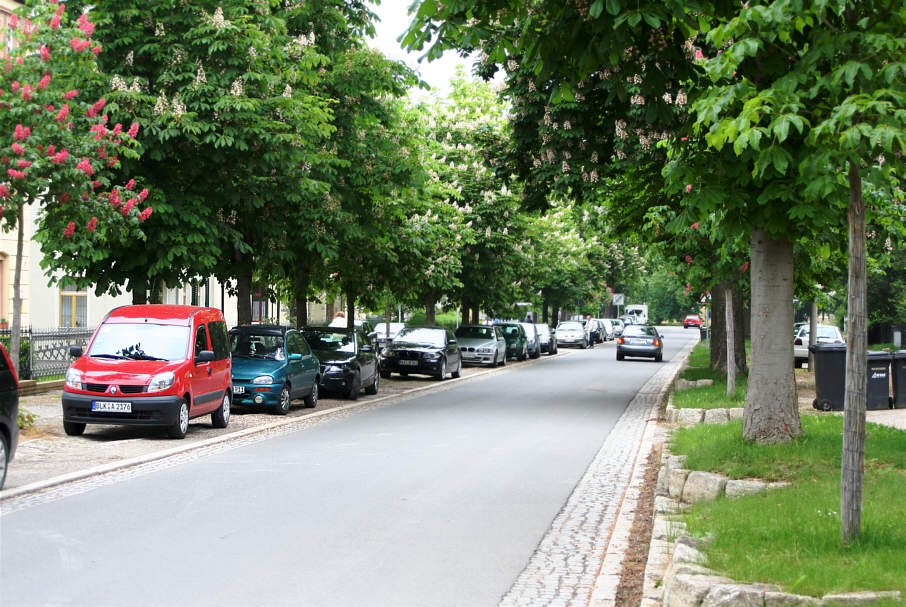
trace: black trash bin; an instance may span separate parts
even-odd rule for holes
[[[700,339],[703,343],[704,342],[708,340],[708,329],[706,326],[702,325],[700,328]]]
[[[845,344],[832,344],[819,343],[809,346],[809,350],[813,355],[815,370],[816,398],[813,402],[813,407],[820,410],[843,410],[844,406],[845,386],[846,348]]]
[[[813,402],[813,408],[827,411],[844,409],[846,370],[846,344],[827,344],[819,343],[808,347],[814,357],[815,365],[816,398]],[[866,356],[867,361],[866,386],[866,408],[870,410],[888,409],[890,401],[890,354],[886,352],[868,352]]]
[[[873,351],[867,353],[867,369],[866,410],[890,409],[890,371],[891,355],[887,352],[877,352]]]
[[[892,376],[893,390],[892,405],[896,408],[906,408],[906,350],[901,350],[891,354],[892,362]]]

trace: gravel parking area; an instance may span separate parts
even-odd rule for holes
[[[176,448],[190,448],[193,444],[251,429],[266,427],[290,419],[347,408],[352,404],[366,406],[370,403],[386,403],[426,389],[439,389],[461,380],[447,380],[440,382],[430,377],[413,375],[406,377],[395,375],[390,379],[381,379],[379,394],[371,396],[361,393],[358,402],[322,394],[316,409],[303,408],[301,398],[284,418],[257,408],[236,407],[232,409],[230,424],[226,430],[213,429],[209,415],[191,420],[187,436],[181,440],[168,439],[164,429],[121,426],[89,425],[81,437],[66,437],[62,427],[61,390],[20,397],[20,407],[38,416],[34,427],[21,435],[15,459],[11,462],[5,486],[0,498],[18,489],[59,477]],[[522,363],[509,362],[506,367],[494,369],[475,367],[463,367],[462,379],[504,371],[514,365],[529,365],[546,360],[546,356],[539,360]]]

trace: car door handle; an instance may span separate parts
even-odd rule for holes
[[[208,367],[207,371],[208,375],[211,375],[212,373],[212,368],[210,367]]]

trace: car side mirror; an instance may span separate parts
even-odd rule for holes
[[[83,348],[80,346],[70,346],[69,352],[70,356],[74,358],[78,358],[82,356],[83,352]]]
[[[214,355],[213,351],[209,350],[204,350],[197,353],[194,359],[195,364],[200,364],[206,362],[210,362],[214,360]]]
[[[366,344],[360,347],[360,352],[367,353],[373,352],[374,348],[370,345]]]
[[[302,354],[298,353],[293,353],[289,355],[289,361],[298,361],[302,359]]]

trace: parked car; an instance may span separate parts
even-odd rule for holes
[[[85,351],[79,346],[70,347],[70,355],[76,358],[66,373],[62,397],[64,431],[69,435],[82,435],[88,423],[166,427],[173,438],[185,438],[190,418],[211,414],[213,427],[223,428],[229,424],[232,393],[230,347],[225,320],[220,310],[204,307],[154,304],[119,307],[109,312],[92,336]]]
[[[804,364],[808,362],[809,352],[809,344],[810,328],[808,324],[804,324],[798,328],[794,336],[793,348],[794,352],[794,364],[795,368],[801,368]],[[839,344],[846,343],[839,328],[835,326],[819,324],[817,327],[817,343],[835,343]]]
[[[636,318],[632,316],[624,315],[619,317],[619,319],[624,325],[624,327],[629,325],[636,324]]]
[[[535,323],[526,322],[521,323],[526,335],[526,351],[528,356],[534,359],[541,357],[541,346],[537,329]]]
[[[536,324],[539,336],[539,341],[541,345],[541,351],[552,355],[557,353],[557,346],[558,346],[556,334],[547,323]]]
[[[19,434],[18,425],[18,415],[19,385],[15,370],[12,364],[7,351],[4,346],[0,343],[0,490],[3,487],[7,473],[9,462],[13,460],[17,447]]]
[[[323,391],[338,393],[352,400],[357,400],[363,387],[367,394],[377,394],[379,389],[379,367],[377,351],[362,329],[333,328],[329,327],[306,327],[302,334],[311,347],[320,362],[320,387]]]
[[[564,321],[558,324],[555,334],[558,345],[571,346],[575,346],[585,349],[588,345],[588,336],[583,325],[580,321]]]
[[[230,330],[230,346],[233,363],[232,370],[232,387],[234,404],[249,406],[253,405],[264,406],[271,412],[281,415],[287,414],[294,400],[302,398],[306,407],[316,407],[318,399],[319,362],[306,341],[297,330],[285,326],[243,325]]]
[[[527,337],[524,328],[521,323],[512,322],[514,323],[497,323],[501,328],[504,335],[507,347],[507,355],[508,357],[523,361],[527,359],[528,355]]]
[[[685,316],[683,323],[684,329],[692,327],[697,328],[701,328],[703,323],[701,317],[697,314],[690,314]]]
[[[506,342],[500,326],[484,325],[462,325],[455,330],[455,336],[458,341],[464,364],[482,364],[491,366],[504,365],[506,361]]]
[[[392,341],[405,326],[405,323],[397,322],[393,322],[389,323],[389,333],[386,332],[388,323],[380,322],[375,327],[375,342],[376,346],[381,347],[385,346]]]
[[[615,339],[615,333],[613,325],[609,319],[597,319],[599,327],[599,335],[602,343],[606,341],[611,341]]]
[[[403,376],[414,374],[432,375],[441,380],[446,379],[447,373],[452,370],[451,375],[455,378],[461,377],[462,359],[458,342],[451,331],[435,327],[407,327],[400,332],[392,343],[381,351],[380,374],[385,378],[389,378],[392,372],[396,372]]]
[[[648,325],[634,325],[626,326],[622,337],[617,340],[616,359],[622,361],[626,356],[654,358],[655,362],[661,362],[663,358],[663,339],[654,326]]]
[[[624,324],[620,319],[614,319],[610,318],[608,319],[604,319],[610,321],[613,328],[615,338],[619,337],[623,334]]]

